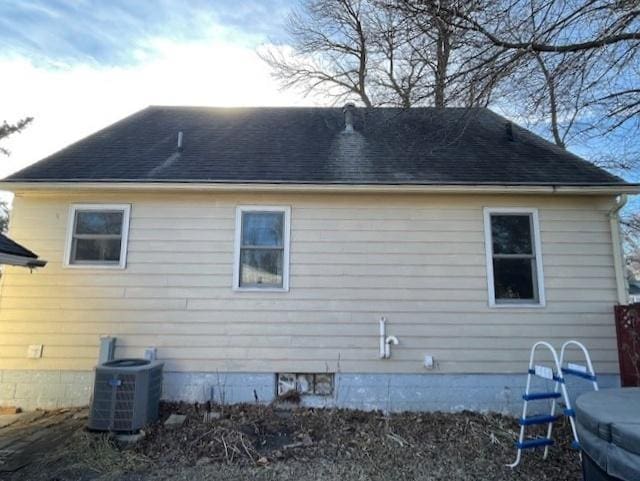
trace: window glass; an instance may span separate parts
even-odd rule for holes
[[[493,262],[495,283],[495,295],[496,299],[526,299],[531,300],[535,299],[533,271],[534,267],[531,259],[515,258],[494,258]]]
[[[494,254],[532,254],[531,229],[531,220],[529,215],[497,215],[495,214],[491,216],[491,224]]]
[[[284,212],[244,212],[242,218],[242,246],[259,246],[282,247],[283,243]]]
[[[123,212],[93,211],[76,211],[76,221],[75,234],[109,234],[120,235],[122,228]]]
[[[492,257],[495,303],[501,303],[538,302],[536,262],[532,225],[532,218],[530,214],[491,214]]]
[[[283,254],[282,250],[262,249],[242,249],[240,263],[240,286],[259,286],[282,287],[283,275]]]
[[[91,210],[84,209],[75,211],[69,259],[70,264],[118,265],[121,259],[122,235],[124,217],[125,213],[121,210]]]
[[[104,261],[118,263],[120,258],[121,244],[121,239],[80,239],[74,238],[73,253],[72,257],[75,262],[82,261]]]
[[[284,240],[285,212],[257,211],[243,211],[241,215],[241,231],[239,269],[239,287],[274,288],[282,288],[284,284],[284,257],[285,253]]]

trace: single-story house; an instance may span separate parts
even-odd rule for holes
[[[617,216],[626,196],[640,190],[486,109],[340,108],[240,108],[148,107],[4,179],[0,187],[15,193],[10,235],[40,252],[50,262],[35,273],[8,267],[3,278],[0,309],[0,403],[25,407],[87,404],[102,335],[117,338],[116,357],[140,357],[151,347],[165,364],[164,395],[165,399],[265,402],[291,387],[303,392],[303,403],[373,409],[482,409],[519,410],[530,346],[541,338],[558,345],[570,338],[584,342],[590,349],[602,386],[619,383],[613,305],[627,301]]]

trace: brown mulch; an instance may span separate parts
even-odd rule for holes
[[[558,444],[551,448],[548,460],[542,461],[542,451],[525,452],[520,466],[514,470],[504,467],[515,458],[514,442],[518,427],[515,419],[496,414],[460,413],[405,413],[386,415],[380,412],[366,412],[349,410],[300,408],[254,405],[238,405],[212,408],[216,419],[205,420],[207,410],[202,406],[179,403],[164,403],[161,408],[161,420],[146,428],[146,438],[135,447],[136,454],[151,460],[154,466],[175,469],[180,466],[208,469],[245,469],[248,479],[261,469],[269,471],[274,477],[264,475],[264,479],[285,479],[277,475],[294,465],[297,477],[301,476],[300,469],[318,474],[317,470],[328,463],[339,472],[356,469],[359,479],[385,480],[393,479],[456,480],[581,480],[578,454],[569,447],[571,437],[568,425],[560,424],[554,437]],[[166,428],[163,422],[172,412],[187,415],[185,423],[179,427]]]

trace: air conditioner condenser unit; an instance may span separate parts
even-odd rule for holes
[[[88,428],[92,430],[122,432],[135,432],[150,423],[158,419],[159,403],[162,391],[162,377],[163,363],[144,359],[117,359],[96,366],[93,396],[89,416]]]

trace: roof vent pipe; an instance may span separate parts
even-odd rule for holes
[[[183,132],[181,131],[178,132],[177,141],[177,148],[178,152],[182,152],[183,148]]]
[[[345,127],[344,131],[349,133],[354,131],[353,120],[353,114],[355,110],[355,104],[350,102],[345,104],[343,108]]]
[[[506,133],[507,139],[510,141],[515,141],[513,129],[513,125],[511,121],[507,121],[505,125],[506,129]]]

